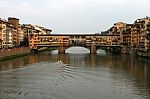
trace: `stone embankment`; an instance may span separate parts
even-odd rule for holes
[[[134,55],[144,57],[148,57],[146,58],[150,57],[150,50],[138,49],[133,48],[129,48],[125,47],[127,48],[122,48],[121,53],[123,54]]]
[[[26,55],[30,53],[30,49],[27,47],[23,47],[19,48],[7,49],[1,49],[0,52],[0,60],[5,60],[13,58],[22,56]]]

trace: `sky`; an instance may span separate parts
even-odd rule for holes
[[[136,19],[141,18],[143,18],[147,16],[150,16],[150,0],[0,0],[0,9],[1,15],[0,13],[0,18],[6,19],[9,17],[15,17],[20,19],[20,23],[23,24],[34,24],[42,26],[53,30],[52,34],[53,33],[100,33],[101,31],[105,31],[109,29],[114,23],[122,21],[122,22],[129,23],[133,23]]]

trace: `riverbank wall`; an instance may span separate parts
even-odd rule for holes
[[[150,58],[150,50],[140,49],[127,47],[123,47],[121,51],[121,55],[122,54],[134,55],[138,56]]]
[[[30,53],[30,49],[27,47],[22,47],[20,48],[6,49],[1,49],[0,52],[0,61],[9,59],[17,57],[24,56]]]

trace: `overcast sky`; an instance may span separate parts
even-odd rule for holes
[[[104,31],[110,28],[115,22],[122,21],[128,23],[132,23],[138,18],[142,18],[146,16],[150,16],[150,0],[0,0],[0,17],[6,19],[10,16],[11,17],[16,17],[20,19],[20,23],[22,24],[24,23],[29,24],[27,23],[35,24],[49,28],[53,30],[53,33],[94,33]]]

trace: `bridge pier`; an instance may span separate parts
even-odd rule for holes
[[[96,46],[97,45],[92,45],[90,51],[91,54],[96,54],[97,49]]]
[[[59,46],[61,47],[58,47],[58,53],[61,54],[65,54],[65,48],[63,46]]]
[[[38,49],[32,49],[31,48],[30,53],[38,53]]]

